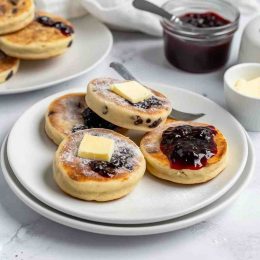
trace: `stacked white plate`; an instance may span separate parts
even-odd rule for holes
[[[159,90],[167,95],[176,109],[192,113],[203,112],[207,115],[199,120],[214,125],[222,131],[228,140],[228,153],[229,159],[228,166],[218,177],[204,184],[188,186],[175,184],[159,180],[147,174],[133,192],[124,198],[115,201],[103,203],[87,202],[70,197],[59,189],[52,178],[52,162],[56,146],[49,140],[44,131],[44,114],[50,102],[57,97],[69,92],[58,93],[39,102],[26,111],[15,124],[2,146],[1,157],[1,164],[6,181],[17,196],[29,206],[40,214],[59,223],[82,230],[98,233],[114,235],[144,235],[167,232],[183,228],[200,222],[214,215],[223,209],[237,197],[249,181],[254,167],[254,154],[252,145],[246,133],[238,121],[225,110],[213,102],[195,93],[170,86],[150,83],[149,86]],[[77,92],[86,90],[80,88]]]

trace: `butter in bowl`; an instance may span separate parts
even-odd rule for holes
[[[248,131],[260,131],[260,63],[242,63],[244,64],[239,64],[232,67],[227,70],[224,76],[224,81],[225,97],[227,106],[229,110],[240,122]]]

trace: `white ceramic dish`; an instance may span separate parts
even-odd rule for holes
[[[1,164],[4,176],[9,186],[17,196],[20,199],[27,205],[35,211],[49,219],[61,224],[74,228],[95,233],[111,235],[127,236],[148,235],[168,232],[184,228],[196,224],[209,218],[218,213],[230,204],[241,193],[252,177],[255,161],[253,147],[251,142],[248,138],[248,146],[249,150],[247,162],[242,174],[232,188],[224,195],[216,201],[204,208],[179,218],[153,224],[139,225],[120,225],[102,224],[95,222],[88,221],[73,217],[51,208],[41,202],[31,195],[18,181],[9,165],[6,152],[6,141],[3,143],[1,153]]]
[[[260,131],[260,99],[247,96],[236,91],[234,87],[237,80],[242,79],[250,80],[255,78],[260,77],[260,63],[244,63],[242,64],[236,65],[230,68],[225,72],[224,79],[224,86],[226,103],[230,111],[248,131]]]
[[[108,28],[90,15],[82,18],[76,19],[72,21],[75,26],[76,33],[74,42],[71,48],[63,55],[59,57],[44,61],[22,61],[20,68],[16,75],[12,79],[5,83],[0,85],[0,95],[21,93],[49,87],[56,84],[61,83],[79,76],[91,70],[99,64],[108,54],[112,48],[113,40],[112,35]]]
[[[44,131],[44,114],[49,103],[55,98],[69,92],[68,91],[56,94],[45,99],[36,104],[23,114],[14,126],[10,134],[8,142],[8,156],[10,164],[16,176],[25,188],[37,198],[49,206],[68,214],[85,219],[104,223],[127,224],[137,224],[157,222],[182,216],[206,206],[214,201],[227,192],[239,177],[243,170],[247,159],[248,149],[245,133],[240,124],[226,111],[213,102],[207,99],[202,96],[189,91],[160,84],[150,84],[148,83],[166,94],[171,100],[175,108],[183,111],[202,112],[206,111],[207,115],[200,120],[206,122],[213,124],[221,130],[228,139],[230,156],[227,168],[215,179],[205,184],[191,186],[177,185],[156,179],[147,174],[134,191],[124,198],[115,201],[104,203],[85,202],[68,196],[60,191],[53,179],[52,174],[52,162],[56,146],[49,140]],[[79,91],[85,91],[81,89]]]

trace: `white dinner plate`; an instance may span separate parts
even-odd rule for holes
[[[112,35],[108,28],[90,15],[80,18],[79,18],[72,21],[75,27],[75,39],[72,46],[64,55],[47,60],[37,61],[22,61],[20,68],[13,78],[3,84],[0,84],[0,95],[21,93],[40,89],[49,87],[56,84],[75,78],[91,70],[101,62],[108,54],[112,48],[113,40]]]
[[[143,225],[123,225],[103,224],[95,222],[79,219],[63,213],[49,207],[34,197],[23,187],[15,176],[8,162],[6,151],[6,141],[3,143],[1,153],[1,164],[4,176],[9,186],[17,196],[20,199],[27,205],[35,211],[49,219],[64,225],[81,230],[95,233],[111,235],[127,236],[148,235],[168,232],[184,228],[196,224],[213,216],[225,208],[241,193],[252,177],[255,161],[254,153],[252,144],[248,137],[248,157],[247,162],[242,174],[230,190],[217,200],[208,206],[185,216],[167,221]]]
[[[213,202],[231,188],[231,187],[239,177],[243,170],[247,159],[248,151],[246,136],[242,127],[234,117],[218,105],[202,96],[189,91],[178,88],[152,83],[148,84],[164,93],[170,98],[175,108],[183,111],[204,112],[208,115],[200,120],[214,125],[222,131],[228,140],[229,161],[225,170],[216,178],[211,181],[201,185],[179,185],[157,179],[148,174],[146,174],[134,191],[127,196],[118,200],[102,203],[88,202],[76,199],[67,195],[61,191],[53,180],[52,171],[52,163],[55,151],[58,148],[49,140],[44,131],[44,114],[50,102],[55,98],[69,91],[56,94],[45,99],[37,103],[28,110],[18,119],[10,133],[7,149],[10,164],[16,176],[25,188],[38,199],[51,207],[70,215],[98,222],[120,224],[137,224],[157,222],[182,216],[206,206]]]

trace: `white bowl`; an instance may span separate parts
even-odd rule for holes
[[[224,86],[226,103],[229,110],[240,122],[248,131],[260,131],[260,99],[258,98],[250,97],[240,93],[234,88],[236,81],[242,78],[248,80],[253,79],[260,76],[260,63],[245,63],[239,64],[234,66],[230,68],[225,72],[224,79]]]
[[[259,52],[260,46],[260,33],[259,28],[260,20],[260,16],[257,16],[248,23],[245,28],[242,35],[239,53],[238,63],[245,63],[260,62],[260,50]]]

